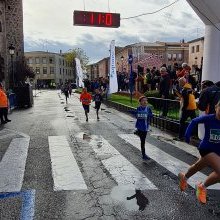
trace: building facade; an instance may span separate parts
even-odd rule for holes
[[[195,67],[196,69],[197,67],[202,70],[203,62],[204,43],[204,37],[201,37],[188,42],[189,44],[189,65],[192,69],[192,71],[195,71]]]
[[[31,52],[25,52],[25,58],[29,67],[35,74],[35,84],[39,86],[48,88],[49,87],[53,87],[64,84],[67,82],[75,82],[76,77],[75,74],[74,65],[71,63],[67,62],[63,54],[61,53],[53,53],[41,51],[35,51]]]
[[[23,25],[23,9],[22,0],[0,0],[0,81],[4,82],[7,88],[9,87],[9,83],[12,77],[12,74],[20,74],[16,73],[16,69],[13,68],[16,61],[22,61],[24,54],[24,48]],[[10,55],[8,47],[12,45],[15,49],[14,55]]]
[[[145,68],[142,70],[146,71],[147,68],[151,68],[155,66],[158,70],[162,64],[166,64],[167,67],[171,69],[175,62],[180,65],[185,62],[189,63],[188,62],[189,56],[189,44],[184,42],[156,42],[154,43],[142,42],[140,43],[132,44],[118,50],[116,54],[116,70],[119,72],[130,72],[130,67],[128,63],[128,57],[131,53],[133,56],[133,70],[137,72],[138,70],[138,66]]]

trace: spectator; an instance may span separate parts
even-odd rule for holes
[[[195,96],[194,96],[191,84],[187,83],[186,84],[186,79],[183,77],[179,79],[180,83],[180,86],[184,88],[182,90],[180,94],[176,89],[176,93],[180,98],[181,103],[180,108],[180,122],[179,133],[179,137],[174,139],[179,140],[183,140],[184,138],[185,129],[186,125],[185,122],[190,116],[191,120],[195,118],[196,117],[196,113],[195,111],[197,107],[196,106]]]
[[[191,71],[190,65],[189,67],[187,63],[183,63],[182,66],[183,69],[179,72],[178,71],[177,76],[178,78],[185,77],[185,75]]]
[[[10,120],[9,120],[7,116],[8,114],[8,99],[6,94],[3,88],[3,86],[1,82],[0,85],[0,116],[1,124],[7,124],[5,123],[12,121]]]
[[[169,98],[170,82],[170,78],[165,67],[161,67],[160,71],[161,75],[160,85],[159,88],[159,93],[162,99],[165,99],[163,100],[162,101],[162,115],[160,115],[166,117],[167,115],[168,109],[168,105],[167,100],[164,100]]]

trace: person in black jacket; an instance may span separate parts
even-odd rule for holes
[[[167,100],[164,100],[169,98],[170,82],[170,77],[168,73],[167,72],[166,67],[161,67],[160,71],[161,75],[160,85],[159,86],[159,92],[160,94],[162,99],[165,99],[163,100],[162,101],[162,116],[167,116],[168,110],[168,105]]]
[[[203,90],[202,91],[199,98],[198,106],[199,110],[204,111],[208,114],[214,114],[215,112],[215,106],[218,102],[220,99],[220,81],[214,84],[214,85],[207,88]]]

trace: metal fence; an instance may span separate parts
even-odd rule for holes
[[[148,97],[148,102],[151,106],[153,113],[154,117],[152,118],[151,122],[153,125],[162,129],[169,130],[175,132],[175,133],[178,132],[179,128],[179,120],[180,102],[177,100],[165,99],[152,97]]]

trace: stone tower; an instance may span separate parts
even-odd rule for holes
[[[14,68],[15,66],[15,62],[20,60],[23,59],[24,53],[24,48],[23,25],[23,9],[22,0],[0,0],[0,81],[2,80],[6,83],[6,88],[8,88],[9,84],[9,77],[11,77],[12,63]],[[15,48],[15,53],[12,58],[13,58],[11,61],[11,57],[8,48],[12,44]],[[15,72],[16,74],[16,70],[13,68]]]

